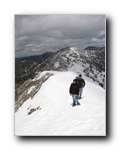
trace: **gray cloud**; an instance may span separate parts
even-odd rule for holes
[[[99,45],[103,46],[105,43],[104,35],[105,33],[105,16],[103,15],[16,15],[15,18],[15,48],[16,56],[20,56],[38,54],[42,53],[46,51],[52,51],[59,50],[59,48],[63,48],[65,46],[70,46],[74,47],[75,46],[79,48],[83,48],[87,46],[94,45],[98,46]]]

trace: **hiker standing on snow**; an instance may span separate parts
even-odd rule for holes
[[[73,106],[72,104],[73,108],[75,105],[80,105],[80,103],[79,103],[77,98],[79,94],[79,87],[77,83],[77,80],[75,79],[74,78],[73,83],[71,83],[69,91],[70,95],[72,95],[73,101]]]
[[[83,88],[85,87],[85,83],[84,79],[83,79],[81,74],[80,73],[79,77],[76,77],[77,83],[79,86],[79,98],[81,99],[82,98]]]

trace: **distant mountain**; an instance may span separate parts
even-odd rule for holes
[[[105,86],[105,48],[101,47],[101,48],[96,47],[96,49],[94,46],[95,51],[90,50],[89,52],[87,48],[83,50],[82,50],[75,48],[71,48],[67,47],[58,51],[53,55],[45,60],[44,62],[40,64],[40,71],[48,70],[61,71],[72,71],[83,74],[83,75],[88,77],[95,81],[103,87]],[[99,50],[102,49],[101,51]]]
[[[104,88],[105,88],[105,47],[88,47],[82,50],[75,47],[74,48],[66,47],[62,49],[61,49],[54,53],[46,53],[41,56],[36,56],[24,58],[23,60],[19,61],[17,60],[15,67],[15,80],[16,90],[26,81],[34,78],[39,72],[46,71],[73,71],[79,74],[81,73],[83,76],[84,77],[90,79],[94,81]],[[44,58],[42,61],[41,58]]]
[[[25,57],[15,58],[15,62],[20,62],[26,60],[34,61],[37,62],[41,63],[42,62],[46,59],[54,54],[54,52],[46,52],[40,55],[29,56]]]
[[[97,51],[105,51],[105,47],[101,47],[89,46],[90,47],[86,47],[84,50]]]

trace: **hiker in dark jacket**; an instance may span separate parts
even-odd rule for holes
[[[77,83],[79,86],[79,98],[81,99],[83,91],[84,86],[85,88],[85,83],[84,79],[83,79],[81,74],[80,73],[79,77],[76,77]]]
[[[73,105],[71,106],[80,105],[80,103],[79,103],[77,98],[79,94],[79,87],[76,81],[76,79],[74,79],[72,84],[70,86],[69,92],[71,96],[72,94],[73,101]]]

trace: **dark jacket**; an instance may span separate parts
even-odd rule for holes
[[[70,87],[69,92],[70,94],[74,94],[79,95],[79,87],[77,83],[74,84],[73,82]]]
[[[77,84],[79,85],[79,89],[80,88],[85,86],[85,82],[84,79],[80,78],[77,78]]]

